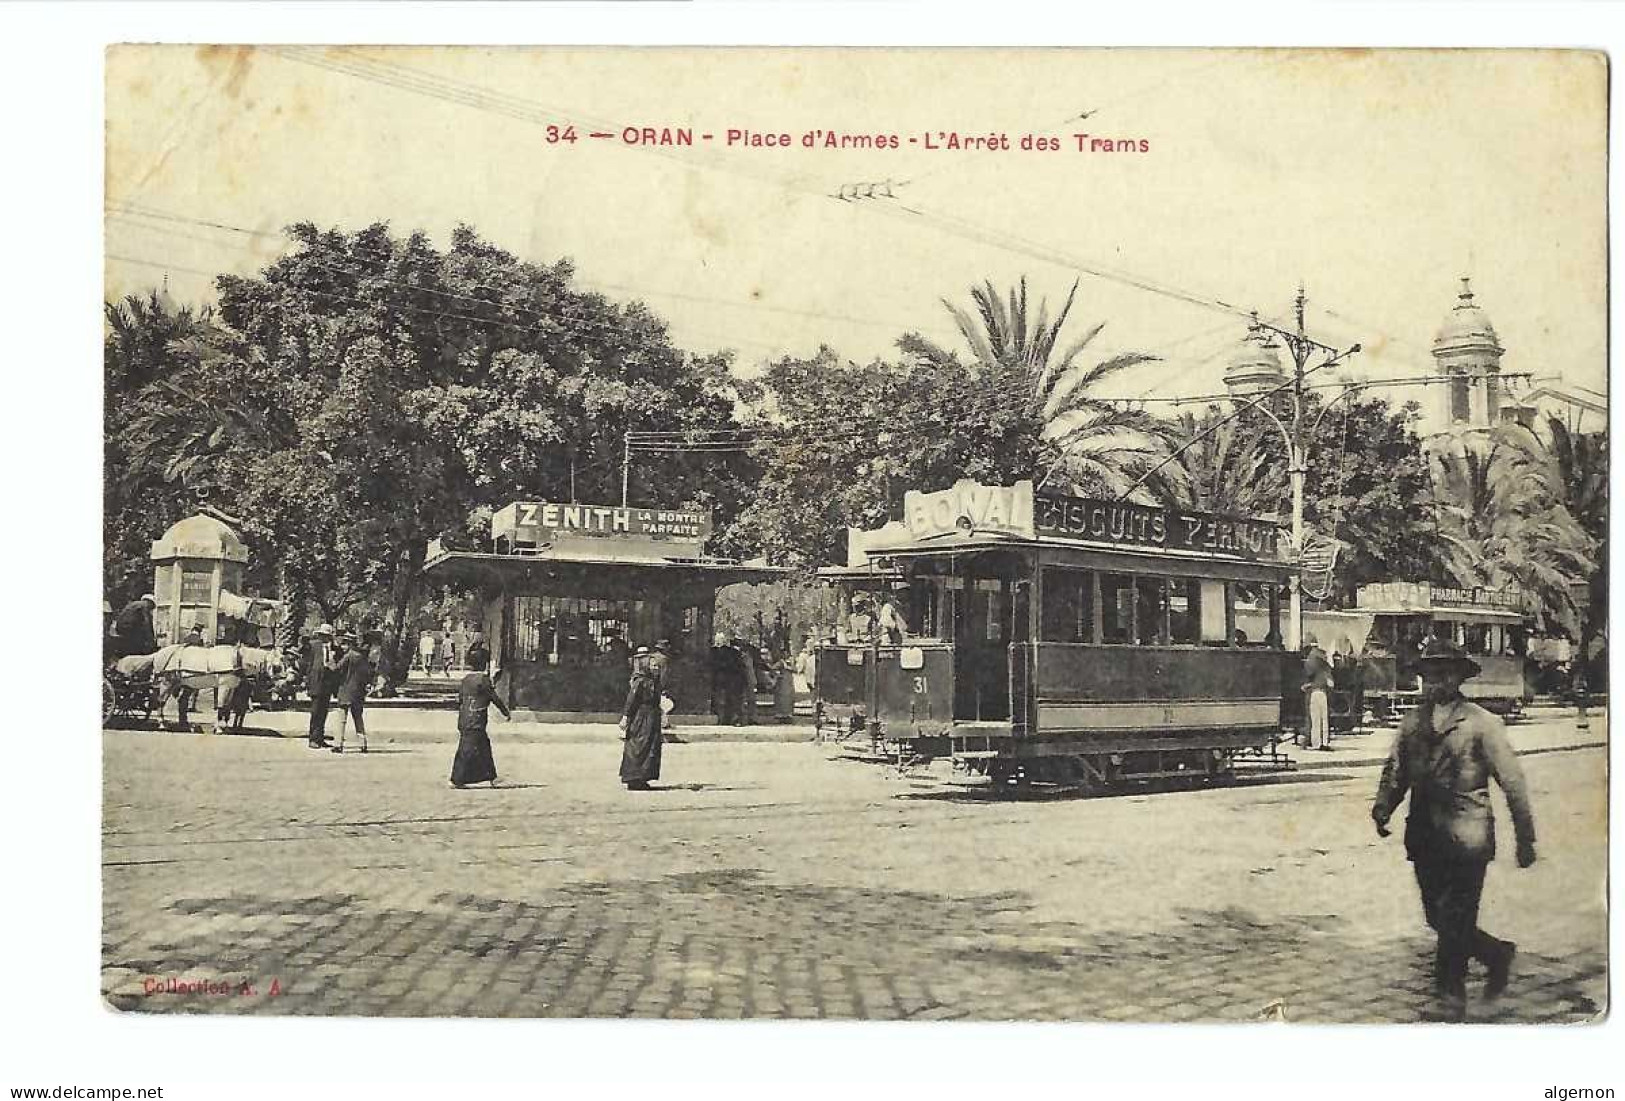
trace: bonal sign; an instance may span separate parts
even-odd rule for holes
[[[906,492],[904,505],[905,521],[911,535],[918,540],[957,533],[995,532],[1032,538],[1034,534],[1033,519],[1033,489],[1030,481],[1021,481],[1010,487],[987,486],[961,479],[952,489],[934,493]]]
[[[685,509],[652,509],[576,503],[516,502],[492,515],[493,538],[507,537],[519,544],[537,544],[551,541],[557,533],[612,538],[618,537],[660,540],[701,545],[711,533],[711,519],[705,512]]]

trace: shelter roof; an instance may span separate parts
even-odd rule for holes
[[[642,555],[596,554],[553,548],[536,553],[502,553],[459,551],[440,551],[426,560],[422,571],[439,581],[506,587],[520,583],[557,582],[574,586],[606,573],[640,576],[654,584],[671,585],[700,582],[719,585],[776,580],[791,574],[788,568],[710,558],[665,558]]]
[[[153,560],[184,558],[220,559],[237,562],[247,562],[248,556],[246,545],[232,528],[217,518],[200,512],[177,522],[152,544],[150,556]]]

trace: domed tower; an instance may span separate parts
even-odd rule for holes
[[[219,606],[221,590],[241,592],[243,570],[248,558],[248,549],[233,529],[215,517],[200,512],[173,525],[152,546],[150,556],[155,565],[154,592],[157,602],[154,614],[155,635],[160,645],[175,643],[193,624],[201,624],[210,643],[220,640]]]
[[[1438,375],[1450,381],[1435,388],[1440,394],[1430,405],[1435,411],[1438,430],[1486,428],[1497,422],[1501,401],[1500,360],[1504,350],[1487,316],[1474,300],[1469,278],[1463,276],[1457,304],[1446,317],[1433,343],[1432,349]]]
[[[1282,386],[1288,377],[1282,361],[1279,348],[1268,330],[1254,326],[1227,359],[1224,380],[1226,391],[1239,400],[1247,400],[1259,397]]]

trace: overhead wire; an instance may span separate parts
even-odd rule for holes
[[[312,65],[395,88],[542,125],[584,123],[613,128],[615,124],[572,109],[555,108],[408,67],[396,65],[341,49],[344,59],[334,59],[333,52],[304,47],[267,47],[273,54],[295,62]],[[1221,310],[1247,317],[1251,312],[1217,298],[1201,296],[1161,284],[1146,277],[1089,264],[1033,243],[1010,238],[1000,242],[997,233],[964,221],[957,233],[1007,251],[1021,253],[1098,277],[1202,307]],[[761,171],[740,160],[721,165],[712,153],[641,144],[617,147],[660,157],[694,167],[741,176],[813,197],[840,201],[863,210],[885,214],[894,200],[859,201],[854,197],[823,192],[778,173]],[[928,222],[945,218],[898,204],[899,208]]]
[[[539,125],[583,125],[614,130],[616,124],[572,108],[555,107],[384,60],[347,48],[273,46],[262,48],[275,56],[400,90]],[[1249,311],[1215,296],[1202,296],[1129,272],[1086,263],[1064,253],[959,219],[899,204],[897,208],[944,232],[1051,263],[1193,305],[1249,317]],[[692,167],[733,174],[814,197],[837,200],[870,212],[890,213],[884,202],[858,202],[856,198],[817,190],[783,174],[762,171],[739,160],[719,164],[714,154],[641,144],[616,147],[660,157]],[[1372,326],[1323,307],[1315,307],[1323,313],[1369,328],[1395,343],[1403,341]],[[1141,95],[1163,84],[1185,79],[1208,66],[1199,66],[1188,73],[1174,75],[1131,95]],[[778,347],[768,342],[748,341],[762,347]],[[860,324],[885,324],[849,318],[845,319]],[[263,231],[246,231],[269,237]]]
[[[800,310],[756,302],[657,290],[624,284],[601,282],[576,275],[583,294],[602,294],[601,288],[625,291],[637,295],[675,298],[877,327],[896,328],[895,323],[824,312]],[[142,217],[205,226],[241,234],[290,241],[278,234],[152,210],[126,212],[115,209],[109,217],[127,219],[138,214]],[[530,309],[511,303],[462,294],[444,289],[390,279],[385,275],[351,271],[354,276],[389,281],[424,292],[507,309]],[[349,252],[391,263],[407,259],[407,254],[372,248],[352,240],[347,246]],[[782,344],[753,338],[734,336],[727,338],[773,350],[781,350]],[[611,323],[602,323],[562,309],[546,315],[576,318],[584,324],[605,327]],[[512,287],[469,280],[463,285],[504,294]],[[243,247],[176,231],[173,236],[225,247]],[[168,232],[158,227],[131,221],[140,228],[154,232]],[[336,270],[344,270],[307,257],[310,262]],[[712,330],[696,330],[721,340],[721,335]],[[630,308],[629,303],[614,304],[623,311]]]
[[[1222,57],[1150,83],[1134,91],[1110,98],[1085,112],[1072,114],[1051,124],[1040,126],[1037,130],[1046,132],[1075,121],[1085,121],[1108,109],[1131,100],[1141,99],[1162,87],[1188,80],[1200,73],[1230,62],[1232,58]],[[961,158],[951,161],[941,162],[935,167],[894,182],[897,187],[912,185],[980,162]]]
[[[559,318],[572,319],[583,325],[620,329],[622,324],[583,317],[562,309],[550,313],[509,302],[500,302],[391,278],[381,274],[353,270],[306,257],[308,262],[319,268],[360,280],[370,280],[399,286],[408,289],[529,315],[551,323]],[[250,236],[274,237],[279,235],[226,223],[193,218],[145,207],[138,212],[152,218],[200,225]],[[538,326],[526,326],[496,319],[486,319],[448,311],[430,311],[423,308],[396,303],[400,308],[426,314],[438,313],[442,316],[472,323],[497,324],[525,331],[540,331]],[[354,251],[393,261],[404,258],[395,251],[375,250],[356,244]],[[324,295],[342,300],[360,302],[365,300],[315,288],[299,288],[304,292]],[[1169,348],[1209,334],[1204,331],[1170,342]],[[1143,399],[1134,397],[1096,399],[1113,403],[1128,403]],[[491,284],[469,284],[501,292],[510,288]],[[963,389],[972,390],[988,383],[976,380]],[[1013,405],[1030,399],[1018,395],[1005,404]],[[957,396],[951,392],[944,396],[950,400]]]
[[[592,132],[617,132],[621,125],[576,109],[549,106],[506,93],[367,56],[349,48],[295,47],[265,47],[271,54],[292,61],[389,87],[542,126],[580,126]],[[720,165],[714,155],[692,146],[692,154],[679,147],[640,144],[616,144],[611,147],[657,157],[690,167],[728,173],[821,198],[829,197],[823,192],[740,159]]]
[[[316,259],[312,256],[294,253],[283,256],[300,256],[313,266],[356,279],[390,284],[421,293],[464,301],[501,310],[526,314],[548,321],[567,320],[578,326],[623,333],[632,318],[609,320],[585,316],[565,308],[549,312],[511,302],[499,301],[391,278],[386,275],[348,269]],[[695,332],[723,341],[753,345],[773,351],[781,350],[780,344],[734,334],[721,334],[705,328],[689,327]],[[448,318],[489,325],[501,325],[525,331],[541,332],[540,326],[528,326],[493,318],[482,318],[446,311],[440,313]],[[220,229],[258,236],[274,236],[263,232],[219,223],[199,222]],[[423,308],[395,302],[389,306],[419,313],[434,313]],[[296,289],[304,293],[332,294],[315,288],[301,286]],[[630,313],[630,305],[609,303],[610,309]],[[651,311],[650,318],[669,329],[669,322]],[[470,282],[471,286],[499,289],[492,285]],[[176,233],[181,238],[195,239],[192,234]],[[210,242],[229,247],[228,242]],[[183,222],[191,220],[167,215]],[[230,273],[208,273],[215,277]],[[144,227],[162,233],[157,227]],[[397,254],[393,259],[405,259]]]
[[[896,322],[822,311],[804,310],[762,302],[703,295],[600,280],[574,272],[574,277],[585,293],[599,293],[605,289],[658,298],[668,298],[883,328],[896,329]],[[132,219],[143,218],[177,222],[290,243],[286,235],[204,219],[199,219],[115,200],[107,205],[115,208],[110,217],[122,218],[129,224],[150,228]],[[406,258],[405,254],[372,248],[353,240],[347,243],[348,252],[394,261]],[[177,237],[228,247],[225,242],[176,232]],[[499,286],[470,280],[466,285],[479,289],[502,290]],[[448,293],[429,288],[422,288],[431,293]],[[520,263],[534,263],[517,257]]]

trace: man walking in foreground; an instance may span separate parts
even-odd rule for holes
[[[1493,937],[1478,928],[1477,921],[1486,868],[1495,855],[1494,827],[1488,782],[1493,776],[1507,799],[1516,840],[1518,866],[1526,868],[1535,862],[1535,832],[1524,775],[1498,718],[1462,697],[1461,684],[1481,670],[1460,648],[1445,640],[1431,639],[1418,659],[1423,685],[1423,702],[1404,718],[1382,775],[1371,813],[1379,836],[1389,836],[1388,820],[1408,793],[1410,801],[1404,840],[1414,870],[1428,924],[1437,934],[1435,985],[1446,1020],[1465,1020],[1468,961],[1476,957],[1489,969],[1484,996],[1494,998],[1506,988],[1516,945]]]

